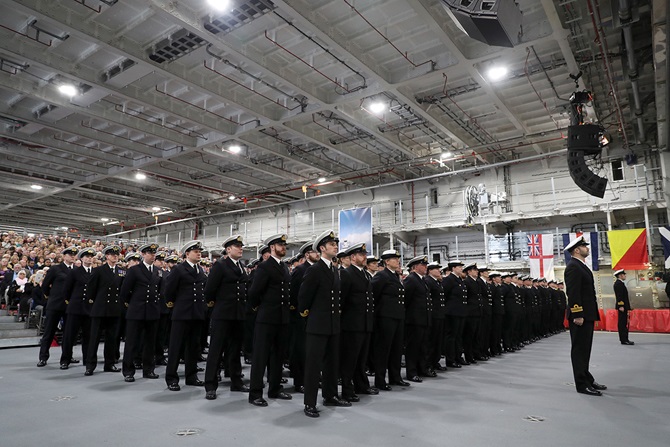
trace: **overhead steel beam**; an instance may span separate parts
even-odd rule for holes
[[[170,141],[174,144],[192,147],[196,146],[196,138],[187,136],[176,131],[154,124],[139,119],[112,109],[106,108],[99,104],[92,104],[87,107],[78,106],[68,101],[53,88],[49,85],[41,87],[25,79],[0,72],[0,87],[26,95],[57,106],[65,108],[79,114],[119,125],[141,133],[150,135],[164,141]],[[143,146],[138,148],[137,152],[159,158],[163,156],[162,150]],[[45,120],[40,117],[40,121]]]
[[[120,88],[101,82],[99,72],[91,69],[76,61],[68,61],[56,55],[52,50],[42,50],[43,46],[32,41],[22,40],[15,43],[8,38],[0,40],[0,49],[22,60],[29,61],[31,66],[53,70],[74,81],[81,82],[101,90],[110,95],[115,95],[121,98],[135,102],[142,106],[152,108],[157,111],[165,111],[174,117],[196,124],[209,130],[231,135],[236,132],[237,126],[211,113],[208,113],[182,102],[171,101],[168,97],[155,91],[143,91],[132,85]]]
[[[13,149],[9,148],[10,143],[8,143],[7,147],[3,147],[3,144],[0,144],[0,152],[15,158],[21,158],[25,159],[26,163],[31,163],[31,161],[38,161],[52,164],[56,166],[61,166],[85,172],[92,172],[100,174],[106,174],[110,171],[106,168],[87,163],[83,163],[69,158],[60,157],[43,153],[27,147],[21,147],[20,144],[10,144],[15,147]]]

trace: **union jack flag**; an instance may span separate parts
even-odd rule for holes
[[[529,253],[529,257],[540,257],[542,254],[541,245],[539,237],[539,234],[527,234],[527,240]]]

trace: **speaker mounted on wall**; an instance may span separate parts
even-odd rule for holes
[[[517,3],[513,0],[441,0],[443,6],[452,19],[462,31],[472,38],[492,46],[513,47],[519,43],[523,16]]]

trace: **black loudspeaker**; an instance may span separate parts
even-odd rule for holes
[[[587,155],[598,155],[602,150],[600,143],[600,138],[604,129],[600,126],[595,124],[584,124],[582,125],[572,125],[568,127],[568,135],[567,146],[569,150],[572,149],[582,150]]]
[[[522,19],[522,13],[514,0],[441,0],[443,7],[463,32],[472,38],[492,46],[514,47],[519,41],[519,35],[521,31]]]
[[[590,195],[603,198],[605,193],[608,180],[593,173],[586,164],[585,158],[585,154],[584,150],[570,149],[568,151],[568,164],[569,172],[573,180],[578,187]]]

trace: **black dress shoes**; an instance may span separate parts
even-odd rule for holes
[[[206,392],[206,397],[205,395],[206,400],[214,400],[218,397],[217,396],[216,390],[211,390]]]
[[[294,392],[300,393],[304,394],[304,386],[300,385],[296,386],[294,386]]]
[[[167,360],[165,359],[160,359],[155,362],[156,367],[157,366],[166,366],[167,364]]]
[[[454,368],[462,368],[462,367],[459,363],[455,362],[447,362],[446,365],[447,367]]]
[[[459,365],[461,365],[466,366],[472,364],[466,360],[465,360],[462,358],[458,358],[457,361]]]
[[[466,359],[466,363],[472,364],[476,364],[479,362],[473,358],[471,359]]]
[[[284,377],[283,376],[280,380],[281,385],[282,384],[284,384],[288,383],[288,379]]]
[[[206,362],[206,358],[201,355],[200,355],[198,359],[197,358],[197,362]]]
[[[328,398],[323,400],[323,404],[326,406],[351,407],[351,403],[346,400],[342,399],[337,396],[332,396],[334,397]]]
[[[441,371],[442,372],[447,371],[447,367],[439,365],[438,365],[433,368],[437,371]]]
[[[113,365],[109,367],[106,367],[102,370],[105,372],[120,372],[121,370],[117,367],[114,365]]]
[[[283,391],[280,391],[278,394],[270,396],[270,395],[267,396],[274,399],[287,400],[291,400],[293,396]]]
[[[391,382],[392,385],[397,385],[402,387],[406,387],[410,386],[410,383],[407,382],[402,380],[398,380],[400,381]],[[419,380],[421,380],[420,377]]]
[[[93,374],[93,370],[89,369],[86,369],[84,375],[87,376],[92,376]]]
[[[430,369],[424,374],[425,377],[429,377],[432,378],[437,377],[437,373],[434,370]]]
[[[602,393],[599,391],[591,387],[586,387],[586,388],[579,390],[578,388],[577,392],[583,394],[594,396],[602,396]]]
[[[412,382],[419,383],[421,383],[423,381],[419,376],[411,376],[413,377],[409,377],[406,379]]]
[[[624,341],[626,342],[621,342],[622,345],[635,345],[635,343],[631,341]]]
[[[181,388],[179,384],[177,383],[172,383],[168,384],[168,389],[171,391],[180,391]]]
[[[260,398],[254,399],[249,401],[252,405],[260,407],[267,407],[268,405],[267,401],[261,397]]]
[[[596,390],[602,391],[607,389],[607,386],[600,384],[594,381],[591,387]]]
[[[197,368],[197,372],[203,372],[206,370],[202,367],[198,366]]]
[[[159,375],[154,373],[155,372],[148,372],[150,373],[145,373],[143,374],[143,378],[150,379],[158,379],[159,377]]]
[[[371,387],[362,391],[357,391],[358,394],[374,395],[378,395],[380,390],[374,387]]]
[[[128,383],[136,382],[134,376],[128,375],[124,377],[124,381]]]
[[[247,385],[243,384],[232,386],[231,384],[230,391],[237,392],[249,392],[249,388]]]
[[[360,400],[359,396],[355,395],[346,396],[342,395],[343,399],[349,402],[359,402]]]
[[[186,385],[192,386],[196,386],[201,387],[199,386],[204,386],[204,381],[203,381],[199,379],[194,379],[196,380],[193,380],[185,382]]]
[[[387,391],[392,391],[392,387],[390,385],[386,384],[382,385],[375,387],[380,390]]]
[[[305,405],[304,412],[305,415],[312,418],[317,418],[320,416],[318,411],[315,406]]]
[[[60,369],[63,370],[67,370],[69,367],[70,366],[66,363],[61,363],[60,365]]]
[[[46,366],[47,362],[46,360],[40,360],[37,364],[36,366],[38,367],[42,367]]]

